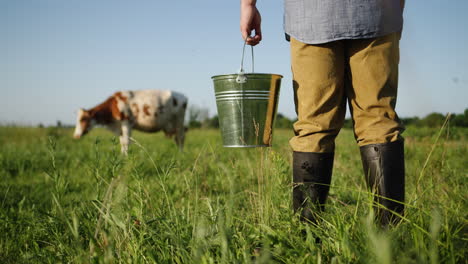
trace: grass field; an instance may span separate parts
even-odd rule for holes
[[[80,141],[72,140],[72,129],[0,127],[0,263],[371,263],[468,263],[467,194],[468,129],[439,129],[409,128],[406,132],[406,216],[402,224],[385,232],[372,225],[371,198],[366,189],[358,150],[351,130],[343,130],[338,138],[332,186],[321,226],[315,227],[301,223],[291,210],[291,152],[287,143],[292,131],[276,129],[273,149],[222,149],[218,130],[190,130],[187,136],[185,152],[179,153],[174,143],[164,138],[163,134],[133,134],[138,144],[132,144],[128,158],[120,156],[118,140],[109,132],[98,129]],[[315,237],[321,237],[321,244],[315,244]]]

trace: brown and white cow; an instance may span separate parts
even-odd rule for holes
[[[187,98],[182,94],[173,91],[153,90],[141,90],[137,91],[120,91],[115,93],[102,103],[88,110],[79,109],[74,133],[74,137],[78,139],[90,131],[91,128],[96,125],[103,125],[120,137],[121,151],[126,154],[130,143],[131,131],[133,129],[146,132],[157,132],[163,130],[168,137],[175,135],[175,141],[181,151],[184,145],[185,135],[184,121],[187,104]]]

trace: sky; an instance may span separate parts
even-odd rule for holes
[[[189,104],[208,109],[211,116],[216,114],[216,106],[211,76],[238,72],[243,44],[239,29],[239,0],[180,0],[176,1],[144,0],[137,1],[123,0],[0,0],[0,99],[0,124],[18,124],[22,125],[55,124],[58,120],[66,124],[74,124],[77,108],[90,108],[103,101],[117,90],[155,89],[172,90],[184,93],[189,99]],[[468,106],[468,11],[468,0],[407,0],[404,16],[404,28],[400,46],[400,70],[397,112],[401,117],[424,116],[432,112],[447,113],[462,113]],[[283,0],[258,0],[257,5],[262,15],[263,42],[254,48],[256,72],[282,74],[283,78],[278,112],[295,119],[289,54],[289,43],[284,40],[283,23]],[[250,64],[244,66],[249,70]]]

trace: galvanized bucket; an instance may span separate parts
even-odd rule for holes
[[[212,77],[214,83],[214,87],[220,127],[224,147],[269,147],[272,143],[273,128],[276,115],[279,97],[280,85],[282,76],[277,74],[251,73],[244,73],[243,68],[243,63],[244,51],[243,53],[240,72],[236,74],[218,75]],[[252,60],[253,58],[253,47],[252,49]]]

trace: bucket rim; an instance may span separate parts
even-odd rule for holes
[[[283,75],[278,74],[266,73],[244,73],[242,74],[248,77],[249,76],[256,77],[254,76],[263,77],[276,77],[283,78]],[[211,77],[214,80],[236,78],[240,74],[238,73],[232,73],[234,74],[229,74],[215,75]]]

